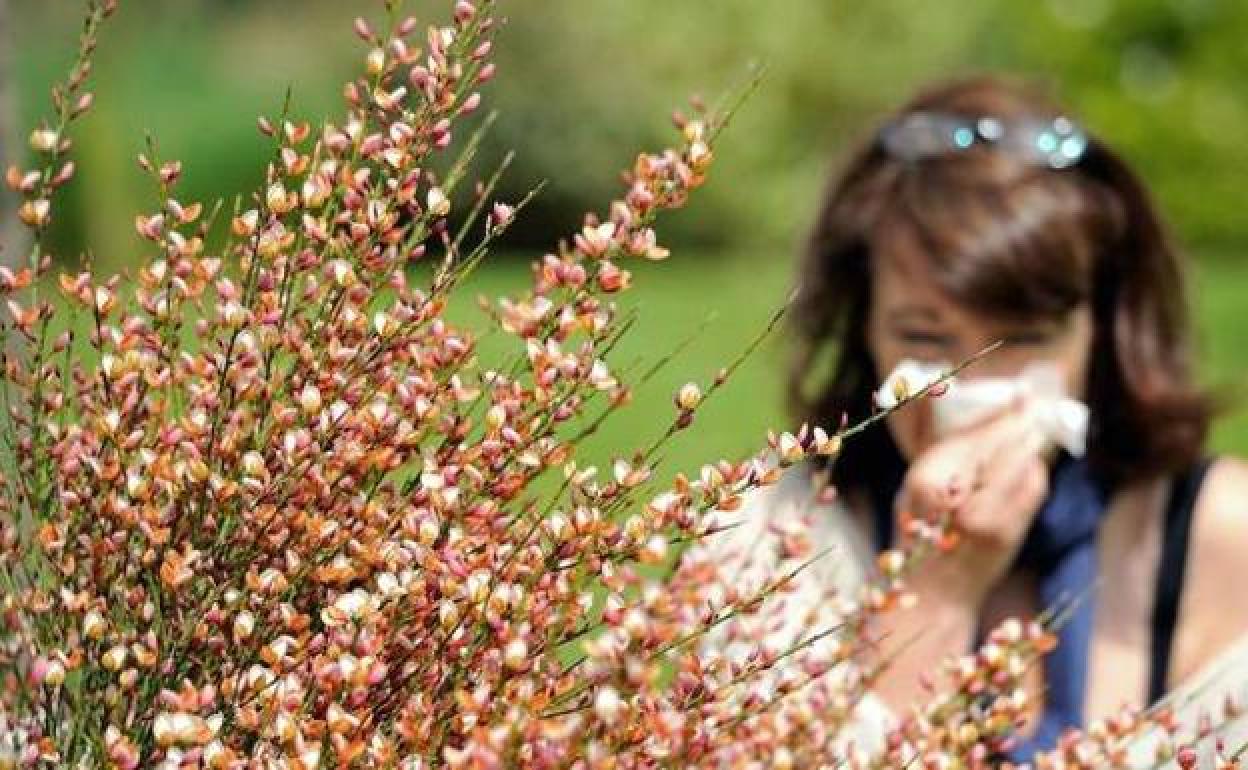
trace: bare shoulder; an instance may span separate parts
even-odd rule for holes
[[[1234,457],[1222,457],[1217,460],[1209,470],[1196,502],[1188,554],[1185,594],[1205,588],[1215,588],[1221,603],[1228,603],[1225,591],[1228,586],[1242,584],[1248,562],[1248,461]],[[1248,619],[1248,603],[1237,602],[1244,617]]]
[[[1179,633],[1174,670],[1175,679],[1190,674],[1248,633],[1248,604],[1236,595],[1234,587],[1242,585],[1248,565],[1248,461],[1233,457],[1221,457],[1210,468],[1196,502],[1189,545]]]
[[[1248,462],[1239,457],[1220,457],[1210,468],[1197,500],[1193,529],[1193,566],[1207,558],[1230,557],[1237,576],[1242,576],[1248,545]]]

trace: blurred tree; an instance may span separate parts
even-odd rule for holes
[[[21,154],[17,151],[18,139],[17,103],[11,61],[14,38],[11,22],[8,0],[0,0],[0,170],[7,169],[9,165],[18,161]],[[13,265],[21,260],[22,250],[19,245],[22,232],[16,219],[13,193],[5,186],[0,186],[0,264]]]
[[[696,90],[713,97],[746,78],[749,61],[765,61],[770,73],[721,144],[714,178],[695,209],[676,216],[666,232],[679,244],[783,256],[793,253],[830,166],[878,117],[925,81],[971,71],[1008,71],[1046,80],[1091,128],[1118,146],[1137,164],[1188,244],[1223,252],[1248,238],[1248,222],[1239,213],[1248,165],[1248,102],[1241,96],[1240,74],[1248,64],[1248,3],[1237,0],[1038,0],[1032,3],[961,0],[955,5],[917,0],[790,0],[778,5],[746,0],[543,0],[537,3],[507,1],[508,21],[499,41],[500,81],[486,100],[502,111],[481,163],[496,163],[510,148],[522,149],[501,193],[515,199],[545,178],[550,183],[513,232],[512,245],[541,246],[577,225],[566,218],[608,199],[618,184],[612,173],[635,148],[659,146],[668,136],[664,116]],[[338,116],[340,84],[363,49],[348,28],[352,15],[381,16],[381,0],[300,0],[296,14],[287,0],[127,0],[100,48],[100,107],[81,137],[84,160],[108,166],[89,175],[98,187],[76,189],[77,203],[65,207],[61,251],[73,255],[89,229],[100,250],[119,254],[135,246],[127,216],[150,201],[126,161],[150,129],[166,154],[188,161],[187,195],[211,196],[249,188],[264,151],[250,123],[257,113],[274,113],[286,84],[295,84],[295,111],[312,119]],[[73,3],[13,2],[21,43],[12,50],[23,104],[44,104],[44,86],[72,55]],[[404,7],[423,18],[450,0],[409,0]]]

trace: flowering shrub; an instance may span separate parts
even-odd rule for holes
[[[856,704],[885,664],[870,619],[904,603],[908,565],[950,539],[939,523],[911,522],[909,549],[881,556],[880,577],[856,597],[829,597],[838,619],[777,648],[765,640],[794,577],[814,556],[801,529],[783,532],[780,547],[748,558],[764,563],[765,577],[744,586],[710,543],[746,494],[811,455],[831,456],[866,423],[830,435],[817,427],[772,437],[759,455],[658,484],[652,476],[657,452],[727,380],[731,367],[704,388],[682,387],[664,440],[620,457],[606,474],[577,464],[578,443],[629,400],[630,389],[606,361],[626,327],[610,298],[630,287],[629,260],[667,258],[652,226],[661,212],[678,207],[704,182],[726,114],[702,109],[679,121],[679,147],[636,158],[622,198],[534,266],[531,292],[490,305],[493,329],[515,339],[515,357],[489,362],[476,356],[477,335],[443,317],[452,293],[524,207],[490,199],[496,175],[462,196],[478,135],[449,157],[463,119],[481,106],[480,86],[493,78],[494,3],[454,2],[452,20],[424,34],[389,1],[384,26],[356,20],[355,31],[367,46],[364,75],[346,86],[346,118],[315,129],[286,115],[258,123],[274,150],[261,188],[233,213],[224,243],[209,243],[215,209],[177,198],[180,163],[141,155],[159,204],[134,222],[144,246],[132,279],[58,271],[42,240],[55,219],[54,194],[75,175],[70,128],[92,104],[85,87],[99,27],[117,3],[92,0],[77,64],[53,93],[54,115],[30,134],[37,166],[7,172],[33,240],[28,264],[0,271],[7,306],[0,545],[0,767],[412,768],[861,766],[984,766],[1010,737],[1026,704],[1020,674],[1051,640],[1042,626],[1011,623],[994,633],[979,656],[952,663],[949,684],[905,718],[883,752],[869,757],[843,736]],[[1145,719],[1088,740],[1072,763],[1087,766]]]

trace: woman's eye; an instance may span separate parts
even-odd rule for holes
[[[1002,339],[1005,345],[1027,347],[1042,346],[1047,344],[1052,341],[1053,336],[1052,332],[1041,330],[1027,331],[1010,333],[1003,336]]]
[[[897,330],[897,336],[903,343],[922,346],[947,346],[953,343],[950,335],[932,331],[913,329]]]

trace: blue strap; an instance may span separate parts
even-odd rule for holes
[[[1056,629],[1058,646],[1043,660],[1045,682],[1044,711],[1037,729],[1028,739],[1019,742],[1008,754],[1017,762],[1028,761],[1036,751],[1053,748],[1063,730],[1083,725],[1090,647],[1096,608],[1094,585],[1099,573],[1097,535],[1107,504],[1107,492],[1093,477],[1086,461],[1064,455],[1053,470],[1049,497],[1037,513],[1020,552],[1016,567],[1037,576],[1040,607],[1061,612],[1062,618]]]

